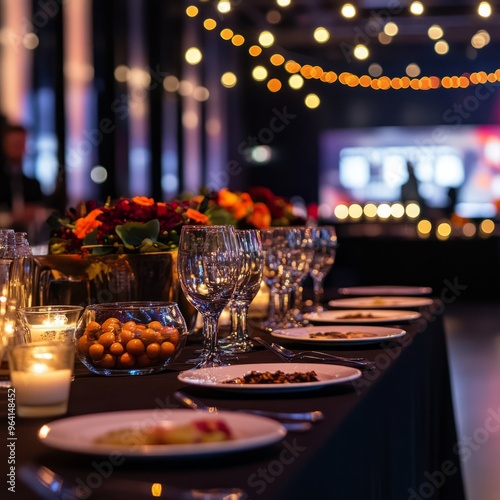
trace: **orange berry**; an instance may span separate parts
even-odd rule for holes
[[[166,341],[161,344],[160,351],[160,357],[163,358],[167,358],[173,355],[175,351],[175,346],[172,342]]]
[[[119,342],[114,342],[109,348],[110,353],[116,356],[118,356],[124,353],[124,349],[123,345]]]
[[[113,332],[107,332],[102,334],[101,334],[98,340],[98,342],[104,346],[104,348],[108,349],[115,341],[116,340],[115,335]]]
[[[132,339],[126,344],[126,348],[127,352],[135,356],[139,356],[145,352],[145,347],[142,341],[138,339]]]
[[[102,344],[98,343],[94,343],[89,347],[88,352],[91,357],[94,361],[98,361],[101,360],[104,354],[104,347]]]

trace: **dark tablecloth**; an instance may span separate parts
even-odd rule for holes
[[[48,419],[16,418],[15,466],[16,473],[15,499],[39,498],[21,480],[22,466],[31,464],[45,465],[65,478],[88,487],[89,498],[127,498],[121,494],[111,495],[101,487],[107,475],[114,479],[139,479],[187,488],[240,487],[251,499],[344,499],[365,500],[442,499],[459,500],[464,498],[464,493],[451,394],[446,344],[442,318],[437,303],[434,308],[425,309],[423,319],[403,326],[409,333],[396,341],[359,346],[355,349],[346,346],[329,350],[345,355],[361,355],[376,362],[377,368],[353,382],[305,392],[258,395],[238,394],[187,386],[177,380],[177,372],[190,367],[183,363],[199,345],[193,336],[178,360],[168,371],[154,375],[132,377],[104,377],[91,374],[78,362],[75,369],[76,377],[71,388],[68,416],[108,411],[180,407],[171,395],[178,388],[209,403],[228,408],[253,408],[288,411],[323,410],[326,420],[315,423],[311,431],[303,433],[289,433],[282,442],[260,449],[204,458],[165,459],[128,459],[110,468],[106,457],[80,455],[52,450],[37,440],[37,431]],[[1,497],[7,498],[6,468],[7,418],[6,391],[1,394],[2,443],[3,455]],[[277,362],[270,352],[260,349],[240,356],[238,363]],[[254,327],[252,332],[270,340],[270,335]],[[288,347],[299,348],[304,346],[284,341]]]

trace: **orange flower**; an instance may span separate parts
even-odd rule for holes
[[[270,227],[271,223],[271,214],[269,209],[264,203],[258,202],[253,205],[253,213],[248,217],[247,222],[257,228],[262,229]]]
[[[237,220],[244,219],[252,210],[253,206],[253,202],[251,198],[248,193],[242,193],[238,203],[233,206],[231,210],[232,214]]]
[[[97,220],[97,217],[103,213],[100,209],[94,209],[86,216],[81,218],[76,221],[74,232],[77,237],[81,239],[85,238],[85,236],[91,232],[96,228],[102,225],[102,222]]]
[[[147,207],[152,206],[155,204],[154,199],[143,196],[137,196],[132,198],[132,201],[139,205]]]
[[[185,212],[186,217],[200,224],[208,224],[208,218],[203,214],[197,210],[191,208],[187,208]]]
[[[236,205],[240,203],[240,198],[237,194],[230,191],[226,188],[224,188],[219,191],[218,195],[217,204],[223,208],[232,209]]]

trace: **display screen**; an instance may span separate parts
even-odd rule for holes
[[[329,130],[321,134],[320,143],[319,202],[322,207],[333,207],[341,203],[392,202],[402,200],[401,187],[408,179],[408,162],[412,163],[418,182],[419,193],[429,207],[441,208],[448,205],[450,187],[456,192],[455,212],[464,217],[493,217],[496,213],[495,201],[500,199],[500,126],[488,125],[462,125],[458,126],[414,127],[386,127],[367,129]]]

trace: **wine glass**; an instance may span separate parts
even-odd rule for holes
[[[187,225],[182,227],[179,243],[178,258],[178,270],[180,285],[187,299],[202,315],[204,343],[199,363],[193,369],[221,366],[226,365],[221,358],[221,351],[217,341],[218,323],[221,312],[229,302],[232,296],[240,273],[238,241],[233,226],[226,225],[202,226]]]
[[[261,324],[262,328],[271,331],[278,328],[287,328],[297,326],[296,322],[286,313],[291,309],[292,299],[292,294],[302,275],[307,259],[302,247],[302,234],[299,227],[275,227],[261,230],[261,234],[264,253],[264,280],[270,289],[270,306],[267,320]]]
[[[247,352],[254,348],[248,333],[247,324],[248,309],[259,290],[261,285],[263,270],[263,252],[261,239],[259,230],[251,229],[247,230],[236,230],[236,234],[240,247],[241,268],[236,287],[229,305],[231,324],[231,333],[225,338],[220,340],[219,345],[223,348],[224,352],[231,353],[238,353]]]
[[[310,268],[310,274],[313,281],[313,293],[314,291],[313,308],[313,312],[320,312],[324,310],[322,303],[323,301],[324,289],[323,284],[326,277],[334,263],[338,244],[336,232],[334,226],[319,226],[311,228],[314,252]]]

